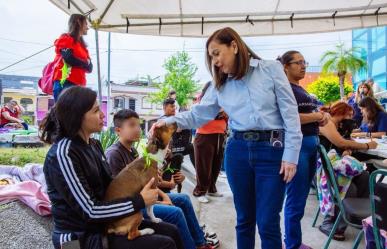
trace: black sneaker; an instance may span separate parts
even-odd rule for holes
[[[208,231],[208,229],[207,229],[205,224],[201,225],[200,227],[204,233],[204,237],[207,238],[215,239],[217,238],[217,234],[216,233],[212,231]]]
[[[214,248],[214,249],[219,247],[220,245],[220,244],[219,240],[215,238],[215,239],[210,238],[206,238],[206,243]]]

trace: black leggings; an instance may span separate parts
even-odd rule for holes
[[[160,223],[153,223],[148,220],[144,220],[138,229],[151,228],[155,230],[155,234],[151,235],[140,236],[134,240],[129,241],[126,236],[109,235],[108,239],[109,243],[109,249],[184,249],[183,244],[176,226],[171,224],[162,222]]]
[[[159,223],[153,223],[148,220],[143,220],[143,221],[138,229],[151,228],[156,232],[154,234],[141,236],[133,240],[128,240],[127,236],[107,235],[108,242],[108,248],[111,249],[184,249],[183,244],[178,231],[177,227],[171,224],[163,222]],[[52,238],[55,249],[65,248],[74,248],[70,243],[75,243],[83,249],[104,249],[103,237],[100,233],[78,232],[63,231],[55,230]],[[69,243],[65,241],[74,241]]]

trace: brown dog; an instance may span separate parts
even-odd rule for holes
[[[155,129],[151,138],[150,137],[146,148],[148,153],[151,154],[150,160],[143,157],[141,157],[129,164],[112,180],[105,194],[105,200],[108,201],[128,197],[133,197],[141,192],[144,186],[154,177],[155,181],[154,188],[157,188],[158,176],[158,167],[162,167],[162,162],[164,158],[170,141],[173,134],[176,130],[178,126],[174,125],[166,126]],[[118,235],[124,235],[128,234],[128,239],[132,240],[142,235],[154,233],[153,229],[149,229],[137,230],[143,219],[141,211],[137,212],[137,213],[108,224],[108,233],[114,233]],[[152,221],[157,223],[161,221],[161,219],[156,218],[153,213],[153,206],[148,206],[147,211],[148,215]],[[149,161],[150,165],[146,166]]]

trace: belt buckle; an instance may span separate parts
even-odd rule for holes
[[[259,133],[251,132],[247,132],[243,134],[243,139],[248,141],[252,140],[254,141],[258,141],[259,139]]]

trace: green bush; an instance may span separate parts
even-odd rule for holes
[[[25,115],[20,118],[23,120],[25,120],[23,121],[29,125],[32,125],[33,123],[32,118],[29,116],[28,116]]]
[[[319,100],[325,104],[327,104],[340,100],[340,90],[339,79],[337,76],[331,75],[327,75],[323,76],[320,76],[318,79],[307,86],[307,91],[310,93],[315,94],[318,99]],[[348,93],[353,92],[353,86],[345,80],[344,85],[344,91],[345,95],[350,94]]]
[[[45,147],[43,148],[0,148],[0,165],[12,165],[23,166],[28,163],[38,163],[43,164],[47,153],[49,148],[50,147]]]
[[[99,140],[101,143],[102,147],[104,151],[113,144],[117,142],[119,138],[115,133],[113,129],[112,128],[108,128],[108,129],[99,133],[95,135],[95,138]]]

